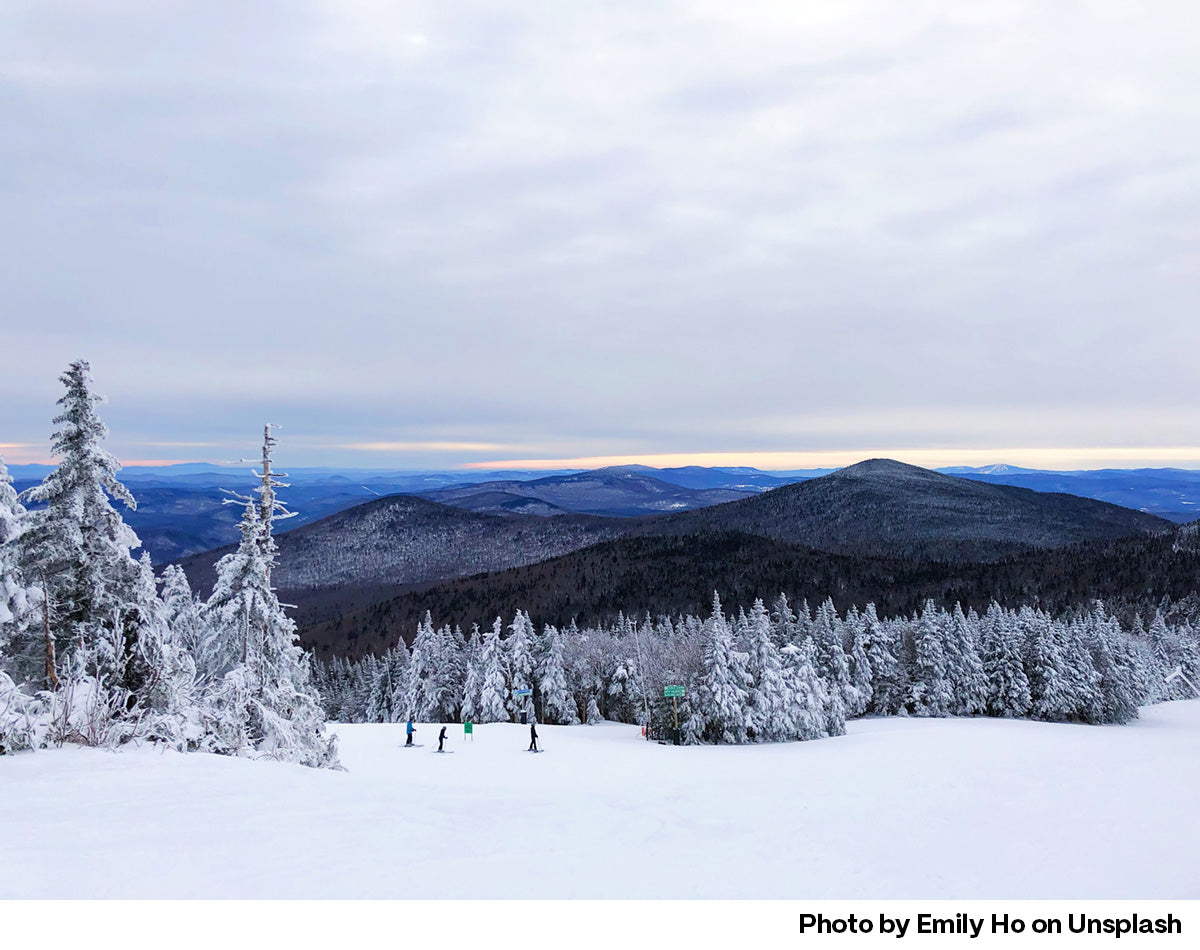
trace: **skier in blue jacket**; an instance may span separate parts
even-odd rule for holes
[[[415,730],[412,720],[408,719],[406,726],[407,737],[405,745],[408,746],[413,746],[413,738]]]

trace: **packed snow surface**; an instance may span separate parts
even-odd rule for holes
[[[630,725],[538,727],[547,752],[528,754],[528,728],[508,724],[476,726],[474,743],[464,742],[460,726],[449,726],[451,755],[436,755],[436,726],[419,726],[420,748],[403,750],[404,725],[338,725],[345,772],[141,748],[115,753],[73,748],[0,757],[0,898],[222,897],[643,898],[1200,898],[1200,823],[1194,819],[1200,788],[1200,700],[1151,706],[1134,725],[1100,727],[979,719],[874,719],[851,722],[846,737],[780,745],[675,748],[644,742]]]

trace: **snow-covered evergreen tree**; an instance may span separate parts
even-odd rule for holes
[[[848,614],[846,623],[849,633],[850,645],[847,657],[849,680],[846,713],[848,717],[853,718],[864,715],[870,707],[873,693],[872,681],[873,675],[867,651],[867,621],[852,607]]]
[[[1052,721],[1067,721],[1076,709],[1076,700],[1059,640],[1049,617],[1025,607],[1018,616],[1026,637],[1026,661],[1031,699],[1031,713],[1034,718]]]
[[[263,460],[258,500],[247,499],[240,527],[243,537],[236,551],[223,557],[217,564],[217,579],[204,613],[214,632],[214,674],[225,672],[214,689],[207,710],[207,745],[214,751],[265,756],[317,767],[337,767],[336,738],[326,734],[324,711],[311,679],[308,655],[297,644],[296,627],[279,602],[270,580],[277,553],[271,525],[283,508],[275,496],[275,488],[284,487],[271,468],[274,441],[267,426],[264,437]]]
[[[777,647],[781,648],[790,643],[794,644],[803,638],[800,632],[797,614],[791,607],[786,594],[780,593],[772,605],[770,617],[774,639]]]
[[[505,643],[506,648],[509,690],[507,700],[507,708],[511,718],[515,719],[523,711],[532,712],[532,699],[516,697],[513,693],[518,690],[533,689],[535,683],[534,630],[532,622],[525,612],[518,610],[509,628],[510,634]]]
[[[465,654],[466,670],[461,707],[461,714],[464,722],[478,721],[482,702],[482,690],[484,675],[482,660],[483,656],[483,646],[477,624],[472,626],[472,633],[467,645]]]
[[[954,698],[948,659],[945,648],[945,627],[944,616],[931,601],[927,601],[923,610],[916,623],[914,633],[914,668],[912,673],[910,691],[910,704],[912,712],[919,716],[942,717],[951,715],[954,707]]]
[[[144,727],[142,737],[165,742],[182,751],[199,743],[203,728],[196,705],[199,689],[194,659],[180,635],[180,630],[169,622],[165,605],[158,595],[156,581],[148,554],[144,554],[138,563],[139,575],[133,603],[128,606],[126,631],[135,630],[134,636],[125,632],[121,680],[131,695],[127,705],[138,710]]]
[[[538,682],[544,721],[556,724],[570,725],[579,723],[575,702],[567,683],[561,634],[554,626],[547,626],[544,637],[546,650],[540,664]]]
[[[978,616],[973,611],[970,617],[964,614],[960,605],[956,604],[947,623],[943,624],[951,688],[953,695],[952,711],[954,715],[969,716],[981,713],[985,709],[988,693],[988,681],[979,652]]]
[[[164,622],[173,632],[180,646],[191,656],[198,676],[202,673],[199,658],[212,635],[203,617],[204,605],[193,593],[185,573],[179,565],[168,565],[163,571],[159,579]]]
[[[212,592],[200,612],[205,631],[205,639],[197,655],[199,674],[205,679],[216,681],[235,669],[256,660],[254,640],[259,637],[258,631],[287,620],[270,585],[268,565],[260,543],[261,526],[259,505],[253,500],[245,500],[243,515],[238,525],[241,537],[238,547],[218,560],[215,566],[216,576]]]
[[[781,658],[791,704],[791,714],[794,738],[802,740],[813,739],[828,735],[840,735],[845,733],[844,707],[819,676],[814,665],[814,646],[810,637],[805,637],[800,644],[788,643],[781,651]]]
[[[26,530],[20,536],[26,580],[45,590],[49,600],[48,614],[50,637],[59,668],[68,669],[76,652],[83,649],[87,660],[86,673],[116,685],[121,673],[116,667],[137,648],[135,643],[119,642],[125,634],[136,637],[136,629],[118,630],[127,620],[127,607],[134,599],[140,571],[130,552],[141,543],[114,508],[111,499],[136,509],[134,498],[117,477],[121,464],[101,446],[108,433],[96,410],[104,400],[93,391],[89,363],[81,360],[72,363],[60,378],[67,391],[58,402],[63,410],[55,417],[51,448],[60,461],[41,484],[24,492],[25,500],[42,505],[28,513]],[[44,685],[52,685],[53,675],[47,670]]]
[[[989,608],[981,623],[982,661],[986,672],[987,686],[985,710],[990,716],[1023,718],[1029,714],[1032,704],[1029,681],[1024,668],[1021,633],[1014,617],[994,603]]]
[[[501,637],[503,622],[500,617],[496,617],[491,629],[484,638],[480,663],[482,680],[479,707],[477,713],[477,721],[482,723],[506,721],[508,717],[507,706],[507,678],[505,670],[504,646]]]
[[[834,691],[844,710],[848,710],[856,698],[852,694],[849,663],[843,645],[842,624],[832,600],[827,598],[819,607],[809,629],[809,634],[815,647],[815,662],[817,671],[830,690]]]
[[[434,627],[430,614],[427,610],[419,625],[412,644],[411,657],[403,687],[402,697],[396,705],[403,710],[403,718],[421,721],[439,721],[441,667],[444,661],[442,655],[444,640]]]
[[[1126,723],[1138,717],[1138,709],[1149,691],[1149,685],[1137,658],[1132,641],[1123,635],[1116,619],[1108,617],[1102,604],[1098,601],[1088,619],[1086,635],[1093,665],[1099,678],[1098,686],[1100,699],[1098,722],[1111,723]]]
[[[43,691],[33,696],[20,689],[4,670],[0,669],[0,755],[39,748],[44,744],[52,722],[52,694]]]
[[[53,668],[47,669],[45,638],[42,628],[42,594],[39,588],[27,582],[21,569],[19,543],[25,526],[26,512],[12,486],[12,480],[4,463],[0,458],[0,667],[20,680],[45,685]]]
[[[741,743],[746,741],[750,678],[746,670],[746,657],[734,649],[732,630],[724,614],[718,594],[714,593],[712,612],[706,626],[706,643],[704,655],[704,669],[703,696],[706,701],[705,732],[714,742]]]
[[[868,604],[861,617],[862,629],[865,642],[864,646],[871,672],[871,699],[869,711],[877,715],[896,715],[905,709],[908,693],[908,684],[904,669],[899,661],[900,647],[894,623],[879,620],[874,604]]]
[[[366,703],[365,718],[366,722],[386,723],[402,721],[405,711],[394,704],[399,687],[405,682],[409,663],[409,654],[402,639],[396,646],[387,651],[383,657],[377,662],[370,678],[371,691]]]
[[[745,625],[745,644],[748,655],[747,671],[750,679],[748,710],[748,736],[759,741],[780,741],[792,738],[795,728],[792,698],[784,677],[782,662],[774,641],[771,621],[762,600],[758,599],[754,603]]]
[[[1103,721],[1103,700],[1100,689],[1101,677],[1094,665],[1087,641],[1087,627],[1084,619],[1077,617],[1068,624],[1053,624],[1051,630],[1059,645],[1063,661],[1063,674],[1071,699],[1071,707],[1067,717],[1073,721],[1096,723]]]

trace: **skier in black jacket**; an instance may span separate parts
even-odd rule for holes
[[[447,728],[444,724],[441,728],[438,739],[438,752],[444,752],[443,746],[446,735]]]
[[[538,735],[536,729],[536,723],[531,721],[530,728],[531,742],[528,751],[536,752],[539,751],[537,747],[537,741]]]

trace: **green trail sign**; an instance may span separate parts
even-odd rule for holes
[[[663,694],[665,698],[677,698],[685,696],[685,687],[681,685],[666,685]]]

